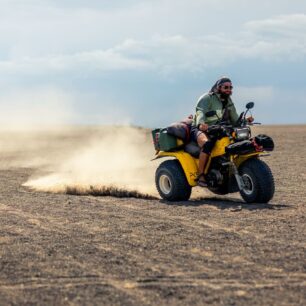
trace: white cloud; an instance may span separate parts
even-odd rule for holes
[[[1,48],[8,58],[28,56],[40,57],[52,54],[69,54],[95,50],[106,50],[129,38],[141,41],[148,40],[156,34],[166,37],[180,35],[184,37],[198,37],[210,35],[218,36],[223,33],[227,36],[232,37],[234,33],[240,32],[242,25],[252,18],[257,18],[261,20],[267,20],[273,16],[278,16],[278,10],[286,11],[289,16],[291,10],[302,11],[303,3],[297,3],[293,6],[285,0],[270,1],[261,5],[253,1],[239,0],[192,0],[118,1],[71,1],[31,0],[27,1],[17,0],[1,1],[0,22],[0,44]]]
[[[68,73],[79,71],[90,73],[97,71],[124,70],[155,70],[163,74],[170,74],[179,71],[195,73],[203,71],[208,67],[218,67],[228,63],[246,59],[297,61],[305,60],[306,54],[306,14],[281,16],[265,20],[247,22],[243,30],[232,36],[227,36],[222,33],[217,35],[195,36],[174,35],[170,36],[156,34],[146,40],[126,39],[121,43],[110,48],[60,54],[46,55],[37,57],[33,56],[18,56],[0,62],[0,71],[12,73],[39,74],[58,72]]]
[[[276,59],[279,60],[301,60],[305,59],[306,53],[306,14],[294,14],[290,15],[283,15],[268,19],[247,22],[245,26],[248,35],[254,41],[249,51],[249,54],[255,57],[259,57],[272,60]]]
[[[290,39],[301,38],[305,41],[306,18],[306,14],[293,14],[291,15],[283,15],[268,19],[254,21],[250,21],[246,23],[246,28],[250,31],[256,33],[260,35],[268,35],[268,37],[273,34],[278,36],[278,38],[285,37]]]
[[[256,1],[238,0],[129,0],[125,1],[45,0],[0,0],[0,72],[2,76],[0,83],[1,89],[25,87],[27,83],[33,86],[51,85],[71,91],[73,100],[82,91],[86,94],[93,91],[98,97],[88,100],[88,104],[96,106],[101,100],[103,104],[125,97],[126,110],[147,102],[157,87],[159,96],[179,101],[189,86],[192,95],[197,94],[200,82],[210,82],[215,75],[232,73],[237,75],[241,70],[245,76],[248,68],[258,68],[244,84],[251,84],[255,81],[263,86],[262,73],[259,69],[265,65],[269,75],[263,77],[268,84],[257,89],[256,95],[261,98],[269,94],[269,83],[280,83],[278,72],[290,67],[289,75],[281,75],[282,81],[287,87],[286,79],[296,87],[306,63],[306,36],[305,15],[306,2],[301,0],[293,4],[287,0]],[[186,88],[174,88],[176,84],[186,84]],[[165,77],[173,82],[164,84]],[[109,99],[104,100],[104,94],[109,95]],[[242,67],[246,62],[250,63],[248,67]],[[133,109],[128,117],[133,118]],[[163,102],[157,102],[157,109]],[[294,69],[300,70],[295,75]],[[194,80],[197,85],[190,85]],[[31,106],[30,97],[27,101]],[[143,87],[134,84],[141,83]],[[170,83],[174,86],[167,88]],[[122,86],[126,92],[122,93]],[[24,96],[30,96],[29,92]]]
[[[117,53],[110,49],[111,50],[96,50],[89,52],[84,52],[68,55],[58,55],[34,58],[28,57],[21,58],[4,61],[0,61],[0,69],[1,73],[35,75],[44,75],[52,73],[71,73],[73,72],[81,75],[85,73],[94,72],[98,70],[106,71],[115,70],[125,70],[134,69],[132,70],[142,69],[150,67],[149,62],[141,59],[124,57],[124,54]]]

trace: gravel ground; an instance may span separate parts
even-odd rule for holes
[[[269,204],[244,204],[238,194],[221,197],[196,189],[192,201],[169,204],[158,199],[144,199],[84,196],[38,192],[23,186],[26,181],[40,169],[39,163],[25,166],[20,162],[28,156],[40,156],[42,160],[46,151],[58,158],[63,146],[74,147],[84,139],[86,132],[72,131],[52,135],[47,141],[39,138],[40,147],[28,147],[21,150],[12,145],[1,154],[0,193],[0,305],[7,305],[174,305],[306,305],[305,205],[306,191],[306,126],[274,126],[257,128],[257,132],[265,132],[274,138],[277,147],[271,156],[263,158],[271,167],[275,177],[276,187],[275,196]],[[7,134],[0,134],[0,140],[2,144],[7,142]],[[25,139],[25,135],[15,136],[17,140]],[[67,139],[74,139],[67,144]]]

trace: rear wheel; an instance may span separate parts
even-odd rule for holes
[[[191,194],[191,187],[188,183],[183,170],[178,160],[167,160],[160,164],[160,165],[156,171],[155,177],[155,181],[157,189],[159,193],[162,198],[168,201],[185,201],[189,199]]]
[[[272,173],[268,165],[264,162],[258,159],[249,159],[241,165],[239,169],[239,173],[243,180],[245,187],[239,192],[244,200],[249,203],[265,203],[269,202],[272,198],[274,194],[275,189],[274,180]]]

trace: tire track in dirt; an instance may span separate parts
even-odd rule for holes
[[[13,294],[16,289],[23,290],[29,289],[56,288],[61,288],[66,287],[66,288],[90,285],[105,286],[110,287],[120,291],[132,297],[134,301],[145,306],[147,304],[141,294],[136,290],[130,292],[130,282],[112,279],[112,274],[108,275],[102,274],[97,270],[95,266],[88,263],[81,264],[79,260],[75,259],[70,256],[65,256],[61,255],[61,262],[68,262],[81,270],[87,271],[92,276],[82,277],[60,277],[43,279],[39,277],[36,280],[35,278],[19,280],[19,283],[5,282],[0,282],[0,291],[5,290],[12,291]],[[65,232],[67,224],[63,223],[62,220],[48,217],[39,216],[29,213],[27,213],[19,209],[14,209],[4,204],[0,204],[0,212],[4,212],[7,214],[11,214],[24,220],[30,224],[32,224],[47,232],[51,235],[54,233]],[[10,228],[10,230],[18,234],[22,234],[24,237],[29,236],[25,230],[20,231],[17,229]],[[41,253],[45,252],[45,248],[36,243],[34,248],[40,248]],[[64,236],[71,237],[69,233]],[[115,255],[114,249],[112,253],[114,257]],[[91,231],[87,231],[88,233],[92,233]],[[91,281],[92,278],[96,280]]]
[[[183,278],[172,276],[167,276],[165,277],[161,277],[145,279],[141,279],[134,281],[127,281],[125,280],[121,281],[116,279],[101,277],[78,277],[74,278],[70,277],[62,278],[61,277],[44,279],[43,278],[27,280],[29,279],[23,279],[18,282],[19,283],[7,284],[0,283],[0,288],[8,290],[12,290],[37,289],[47,287],[55,287],[59,288],[66,287],[70,287],[92,285],[108,286],[125,291],[142,288],[149,286],[169,285],[178,287],[189,286],[193,286],[195,287],[202,286],[216,290],[233,289],[242,289],[265,288],[271,288],[279,286],[279,282],[272,278],[261,282],[262,283],[251,282],[248,284],[239,282],[235,279],[211,279],[208,281],[201,279],[191,278],[187,276],[181,277]],[[306,281],[302,281],[296,279],[291,281],[291,286],[296,287],[306,287]]]
[[[248,235],[255,238],[259,240],[263,240],[266,242],[276,242],[268,237],[263,235],[238,228],[234,226],[230,228],[221,225],[211,221],[188,219],[186,215],[182,216],[177,216],[171,215],[170,217],[168,212],[164,213],[161,209],[158,212],[139,209],[139,205],[126,204],[124,201],[119,204],[121,209],[125,208],[129,212],[137,213],[143,218],[147,219],[152,220],[152,219],[171,223],[177,225],[178,221],[183,226],[192,228],[196,230],[202,229],[204,226],[213,230],[222,231],[239,235]],[[27,221],[40,227],[45,230],[50,230],[50,227],[41,224],[47,221],[52,224],[52,229],[56,225],[59,230],[63,230],[63,224],[67,224],[67,220],[58,220],[58,218],[45,217],[41,215],[38,219],[37,215],[27,213],[22,210],[17,209],[13,209],[6,205],[0,203],[0,211],[4,211],[7,213],[11,213],[23,217],[28,217]],[[304,248],[306,247],[306,243],[302,244],[296,242],[292,242],[292,245]],[[89,233],[93,233],[90,230]],[[281,243],[279,240],[277,243]],[[88,225],[89,227],[92,225]]]
[[[216,222],[198,219],[188,219],[189,215],[185,214],[182,216],[173,215],[169,216],[169,211],[165,211],[159,209],[158,212],[151,210],[144,210],[141,205],[136,204],[126,203],[124,201],[119,204],[121,208],[127,208],[134,213],[137,213],[143,217],[152,220],[153,217],[156,220],[161,220],[172,223],[177,225],[178,222],[186,227],[190,227],[196,230],[200,229],[204,226],[213,230],[222,231],[237,234],[242,236],[247,235],[254,237],[259,240],[263,240],[266,242],[275,242],[274,240],[269,238],[264,235],[242,229],[238,227],[233,226],[231,227],[223,226],[217,223]],[[291,245],[297,246],[302,248],[306,248],[306,243],[291,242]],[[157,201],[155,202],[151,201],[146,203],[155,205]],[[171,206],[175,206],[176,203],[172,203]],[[189,211],[185,210],[186,214]],[[179,203],[178,206],[182,206]],[[202,204],[205,205],[205,202]],[[261,204],[258,205],[262,206]],[[281,243],[280,241],[277,242]]]
[[[124,215],[124,209],[125,209],[132,213],[134,217],[138,214],[145,223],[145,219],[152,220],[158,220],[158,222],[166,222],[178,227],[178,224],[186,228],[191,228],[195,230],[201,229],[205,226],[215,231],[223,231],[236,234],[238,230],[235,228],[227,228],[214,223],[200,220],[196,221],[190,219],[186,221],[186,217],[164,215],[161,211],[157,212],[151,210],[150,212],[139,209],[139,206],[125,203],[121,203],[120,206]],[[13,209],[7,205],[1,204],[0,207],[0,211],[4,211],[26,219],[27,222],[39,227],[45,231],[52,233],[61,232],[65,232],[67,224],[67,221],[59,218],[54,218],[34,215],[30,213],[27,213],[19,209]],[[229,262],[238,263],[246,265],[255,265],[263,271],[267,271],[270,269],[265,266],[251,261],[241,256],[237,258],[233,257],[227,258],[227,263]],[[94,234],[101,234],[101,228],[98,228],[94,225],[89,224],[86,229],[82,229],[85,235]],[[290,273],[285,275],[282,271],[272,271],[280,278],[286,277],[287,279],[298,276],[302,279],[305,278],[305,274],[298,275]],[[111,249],[107,247],[107,243],[105,242],[106,248],[100,245],[98,247],[114,254],[120,252],[120,247],[118,248],[113,245]],[[146,256],[145,254],[142,256],[138,253],[129,252],[127,255],[136,261]],[[88,268],[88,264],[83,266],[76,260],[72,260],[72,258],[68,257],[65,259],[68,260],[81,268]],[[201,250],[198,251],[193,249],[191,250],[179,251],[188,254],[193,253],[202,256]],[[270,241],[266,237],[255,235],[256,239],[264,239],[266,243]],[[249,232],[242,232],[238,235],[249,235],[254,236]],[[205,253],[204,256],[212,257],[216,255],[212,253],[210,254]],[[206,268],[201,269],[202,272],[206,272],[210,270]],[[73,226],[78,226],[79,224],[74,223]],[[68,233],[66,237],[70,237]]]

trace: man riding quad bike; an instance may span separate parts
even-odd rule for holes
[[[272,151],[274,147],[273,139],[265,135],[252,136],[250,127],[253,123],[253,117],[247,117],[249,110],[254,107],[254,102],[249,102],[246,106],[246,110],[239,117],[230,98],[232,87],[229,78],[221,78],[213,87],[209,93],[201,97],[198,102],[196,115],[192,123],[184,121],[177,126],[171,126],[165,129],[157,129],[152,132],[157,154],[156,158],[171,157],[175,159],[163,161],[156,171],[155,179],[157,190],[162,198],[169,201],[181,201],[188,200],[191,194],[192,187],[197,186],[205,187],[217,194],[225,194],[239,191],[243,199],[249,203],[266,203],[272,199],[275,189],[273,175],[267,164],[260,159],[260,155],[267,155],[267,151]]]

